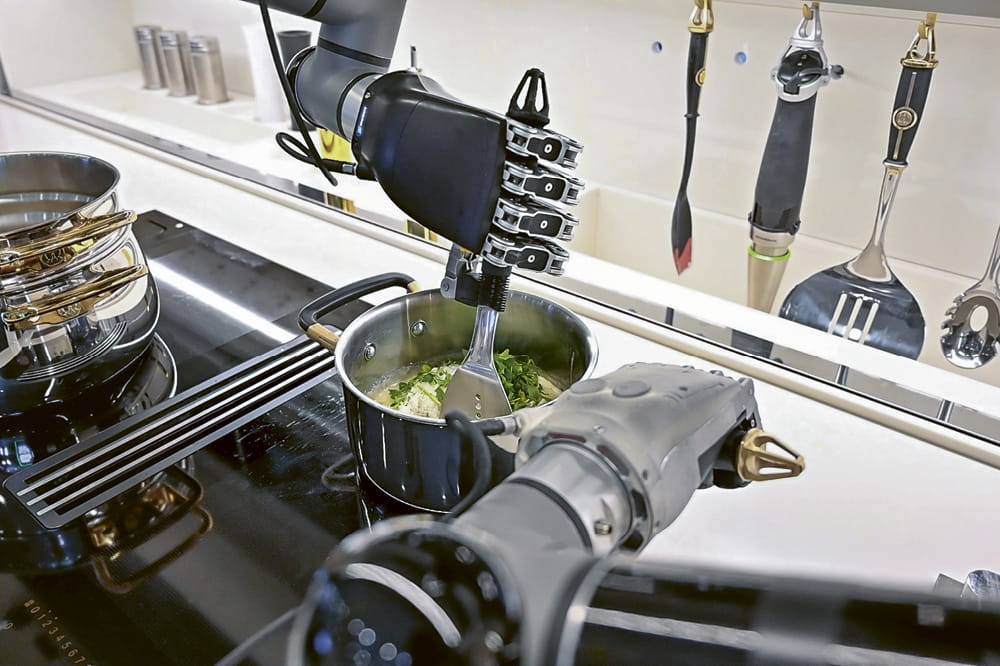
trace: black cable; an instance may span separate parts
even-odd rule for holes
[[[284,132],[281,132],[275,135],[276,142],[284,152],[295,159],[315,167],[316,163],[308,155],[308,148],[303,142],[289,134]],[[339,166],[350,163],[329,159],[322,159],[319,161],[329,169],[343,173]]]
[[[308,134],[300,109],[282,65],[272,24],[270,18],[267,0],[258,0],[267,39],[273,62],[294,122],[302,137],[302,141],[284,132],[279,132],[274,138],[281,149],[295,159],[317,167],[328,181],[335,187],[339,184],[331,172],[331,168],[345,174],[353,175],[356,167],[353,163],[321,158]]]
[[[489,443],[482,431],[463,414],[455,410],[445,415],[445,421],[450,428],[458,433],[463,443],[468,443],[472,448],[475,480],[467,495],[458,502],[446,516],[445,520],[452,520],[462,513],[485,494],[492,482],[492,460],[490,454]]]
[[[487,436],[500,435],[505,433],[507,429],[506,423],[503,419],[497,418],[490,418],[478,421],[478,430]]]
[[[325,469],[321,475],[320,481],[327,489],[339,492],[344,490],[344,481],[354,479],[356,467],[355,464],[355,455],[353,452],[344,455],[339,459]]]

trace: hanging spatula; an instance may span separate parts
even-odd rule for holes
[[[695,8],[690,18],[688,28],[690,36],[687,70],[686,146],[681,181],[673,212],[671,234],[673,256],[678,276],[690,265],[692,254],[692,223],[690,206],[687,195],[687,187],[692,166],[701,88],[704,84],[706,71],[705,67],[708,37],[714,27],[714,16],[712,8],[712,0],[695,0]]]
[[[903,67],[894,102],[885,168],[873,232],[869,242],[857,257],[843,264],[821,271],[793,288],[786,298],[779,313],[781,317],[863,344],[911,358],[918,358],[924,341],[925,323],[918,302],[889,267],[884,250],[884,234],[900,178],[908,163],[906,159],[923,114],[933,70],[937,65],[934,26],[936,15],[932,13],[920,25],[917,35],[902,62]],[[922,54],[917,50],[922,41],[927,41],[927,51]]]
[[[954,304],[946,313],[946,319],[942,326],[945,332],[941,339],[942,352],[951,363],[961,368],[972,369],[980,367],[994,358],[1000,345],[1000,227],[997,234],[987,268],[982,278],[954,299]],[[981,308],[986,314],[986,320],[980,327],[973,322],[974,313]]]

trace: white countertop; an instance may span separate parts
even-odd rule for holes
[[[757,380],[757,397],[765,426],[805,456],[808,471],[800,478],[728,491],[713,489],[698,492],[680,518],[647,548],[644,558],[827,578],[861,579],[929,589],[940,572],[961,580],[974,568],[1000,569],[1000,534],[991,515],[1000,501],[1000,471],[803,395],[833,395],[825,386],[793,391]],[[335,285],[392,269],[411,274],[427,287],[438,284],[444,264],[427,256],[427,247],[312,205],[120,139],[0,99],[0,151],[57,150],[92,154],[110,161],[123,173],[120,194],[125,205],[136,210],[157,209],[306,274]],[[658,342],[692,350],[698,345],[646,325],[534,285],[526,287],[587,314],[600,346],[599,375],[634,360],[688,364],[707,369],[717,366]],[[762,363],[714,351],[730,375],[733,367],[768,374]],[[990,447],[970,439],[962,444],[989,456],[995,455]],[[864,401],[837,392],[834,399],[844,406]],[[706,306],[689,295],[691,308]],[[934,438],[934,427],[921,426]],[[615,322],[641,335],[625,332]]]

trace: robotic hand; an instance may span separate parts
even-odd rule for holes
[[[582,146],[576,141],[542,128],[547,121],[548,102],[541,71],[528,70],[517,89],[506,117],[470,106],[448,96],[434,81],[413,71],[393,72],[382,77],[367,87],[353,134],[352,145],[358,160],[357,175],[376,179],[395,204],[422,224],[498,267],[516,267],[559,275],[567,253],[553,241],[570,239],[577,220],[548,202],[577,203],[584,184],[558,168],[574,168]],[[542,112],[533,110],[540,89],[543,95]],[[523,106],[516,103],[522,93],[526,98]]]
[[[438,83],[415,69],[387,73],[406,0],[340,0],[333,2],[306,0],[271,0],[270,7],[318,20],[322,25],[317,46],[300,52],[290,61],[287,72],[295,101],[309,121],[349,139],[357,164],[352,171],[360,178],[376,180],[396,205],[422,225],[455,243],[442,288],[443,294],[471,305],[487,304],[500,311],[505,303],[506,279],[512,267],[559,275],[569,254],[556,242],[570,239],[578,220],[553,204],[577,204],[584,183],[566,172],[575,168],[582,146],[577,141],[544,128],[548,121],[548,97],[543,74],[537,69],[528,70],[515,92],[505,116],[454,99]],[[485,288],[481,288],[482,276],[473,273],[480,258],[484,262]]]
[[[298,616],[289,647],[289,663],[533,664],[572,663],[574,619],[570,606],[604,556],[617,551],[637,551],[675,520],[696,490],[715,485],[733,489],[750,481],[795,476],[805,467],[801,457],[762,432],[751,379],[734,380],[719,373],[655,364],[632,364],[602,377],[578,382],[549,406],[523,410],[501,419],[505,432],[519,436],[518,469],[456,519],[442,522],[415,516],[382,521],[369,532],[348,536],[318,575]]]

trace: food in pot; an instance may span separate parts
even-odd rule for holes
[[[452,377],[460,365],[459,361],[453,359],[442,362],[409,367],[402,371],[402,378],[397,374],[385,380],[372,394],[373,398],[384,405],[408,415],[435,418],[441,418],[441,405]],[[529,356],[512,354],[507,349],[494,355],[495,366],[513,410],[540,405],[558,396],[563,391],[555,383],[541,373],[536,363]]]

